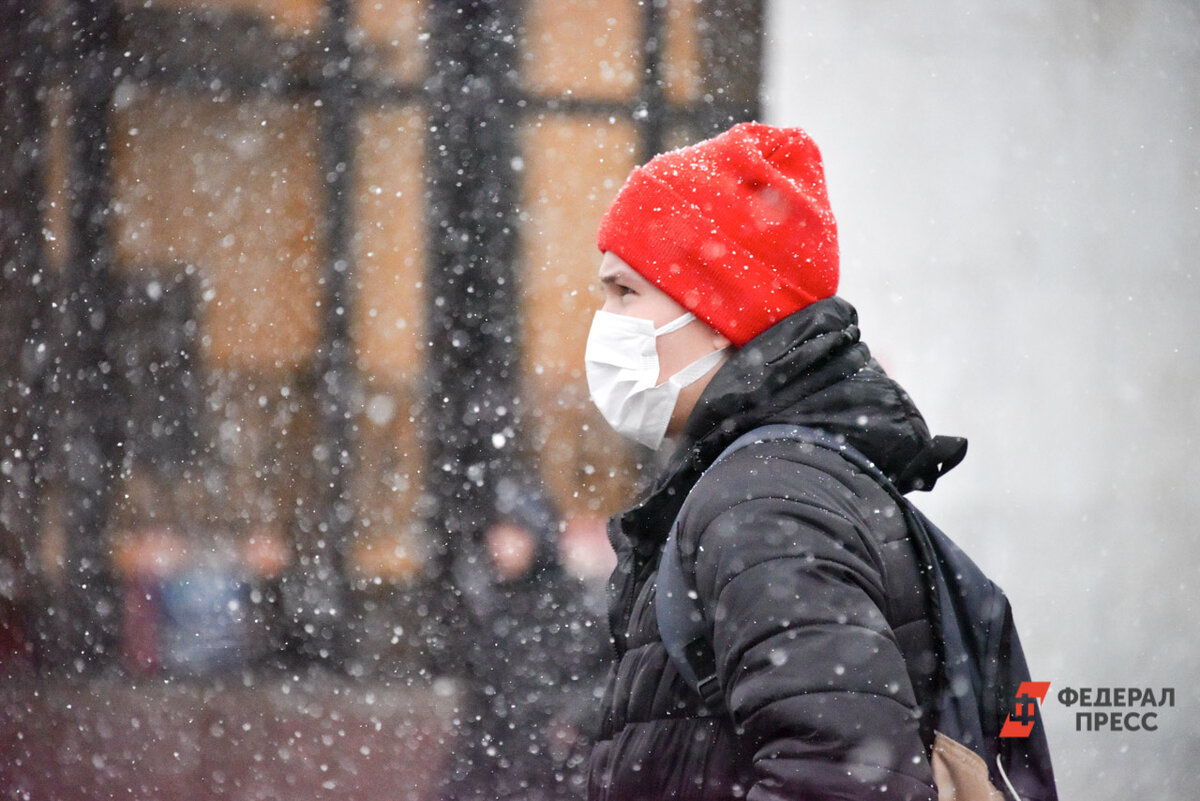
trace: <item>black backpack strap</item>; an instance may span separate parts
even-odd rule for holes
[[[710,708],[718,703],[722,691],[717,676],[717,667],[708,626],[695,591],[688,588],[680,557],[678,542],[678,517],[669,532],[660,561],[656,587],[656,614],[661,639],[677,671]],[[787,424],[772,424],[757,428],[739,437],[710,464],[709,469],[736,451],[753,444],[782,440],[819,446],[837,452],[873,479],[889,492],[906,518],[922,563],[928,567],[937,563],[923,519],[880,469],[862,454],[838,438],[822,430]],[[940,620],[939,591],[934,570],[924,571],[936,631]],[[932,726],[936,713],[922,717],[922,735],[927,742],[932,742]],[[936,671],[933,698],[937,698],[946,681],[944,672]],[[937,653],[938,663],[944,663],[944,653]]]
[[[683,679],[700,697],[709,708],[719,708],[722,693],[710,633],[697,594],[689,588],[683,571],[678,542],[678,516],[671,527],[660,558],[655,590],[655,608],[660,637],[672,662]],[[796,432],[805,430],[794,426],[778,425],[753,430],[735,440],[709,465],[708,469],[733,453],[751,444],[769,439],[796,438]]]
[[[717,708],[722,691],[717,676],[716,659],[699,602],[694,592],[688,590],[679,555],[676,521],[671,528],[660,560],[655,590],[656,615],[661,638],[673,664],[689,686],[698,693],[708,707]]]
[[[656,616],[661,638],[673,664],[684,680],[711,709],[719,705],[722,689],[718,680],[716,659],[707,622],[695,591],[688,588],[679,552],[678,539],[678,516],[671,527],[661,555],[655,589]],[[835,438],[819,430],[784,424],[774,424],[755,429],[736,439],[709,465],[708,470],[733,453],[752,444],[778,440],[809,442],[836,449],[841,447]],[[874,465],[860,456],[879,479],[887,481]]]

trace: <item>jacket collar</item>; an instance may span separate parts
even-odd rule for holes
[[[819,428],[841,437],[872,460],[903,491],[932,488],[938,477],[962,460],[967,445],[962,438],[932,437],[921,415],[904,390],[884,373],[860,339],[856,310],[840,297],[819,301],[787,317],[736,351],[711,380],[694,409],[673,453],[640,503],[618,517],[621,529],[637,543],[639,539],[652,547],[662,541],[692,485],[719,454],[741,434],[769,423],[785,423]]]

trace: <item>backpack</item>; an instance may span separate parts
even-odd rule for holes
[[[753,443],[786,439],[834,450],[886,489],[902,512],[927,577],[932,621],[939,653],[933,698],[924,713],[933,723],[928,752],[941,799],[1001,801],[1057,801],[1048,746],[1038,709],[1030,695],[1040,689],[1043,698],[1049,684],[1031,682],[1007,597],[956,544],[899,492],[891,481],[864,455],[822,430],[773,423],[740,436],[713,463]],[[656,615],[661,637],[676,670],[709,707],[719,707],[721,696],[710,632],[695,592],[687,588],[679,553],[677,517],[664,546],[656,583]],[[1015,703],[1015,712],[1024,725],[1004,728]]]

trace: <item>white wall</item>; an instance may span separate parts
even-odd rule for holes
[[[1035,678],[1053,682],[1044,710],[1063,799],[1192,798],[1200,771],[1200,485],[1200,7],[1187,0],[987,0],[971,3],[773,0],[768,18],[767,121],[807,128],[822,148],[842,245],[842,294],[859,307],[865,340],[922,407],[935,433],[962,434],[972,440],[968,459],[931,494],[916,498],[1007,589],[1013,601]],[[1158,733],[1076,732],[1074,715],[1052,697],[1066,686],[1175,687],[1178,706],[1160,711]]]

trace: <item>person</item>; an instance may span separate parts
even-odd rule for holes
[[[468,669],[463,730],[441,793],[446,801],[561,801],[584,798],[587,744],[598,689],[611,657],[602,618],[589,609],[584,585],[563,570],[558,558],[559,516],[541,486],[529,480],[504,477],[497,482],[494,507],[482,535],[480,569],[463,572],[460,578],[467,613],[461,644]]]
[[[856,310],[837,294],[840,253],[819,150],[804,130],[742,122],[714,138],[658,156],[634,170],[603,217],[598,234],[603,305],[593,319],[584,356],[591,397],[614,430],[652,449],[662,449],[661,469],[637,504],[610,520],[609,535],[619,559],[611,581],[609,614],[616,652],[589,767],[589,797],[597,801],[651,799],[935,799],[936,795],[927,749],[933,734],[924,710],[934,689],[934,635],[918,558],[896,504],[882,486],[832,450],[778,440],[759,442],[712,463],[737,438],[764,425],[781,423],[819,429],[864,453],[904,492],[928,488],[965,453],[965,439],[933,436],[908,394],[883,371],[861,339]],[[708,704],[680,676],[659,635],[652,592],[664,542],[676,520],[682,571],[710,629],[720,694]]]

